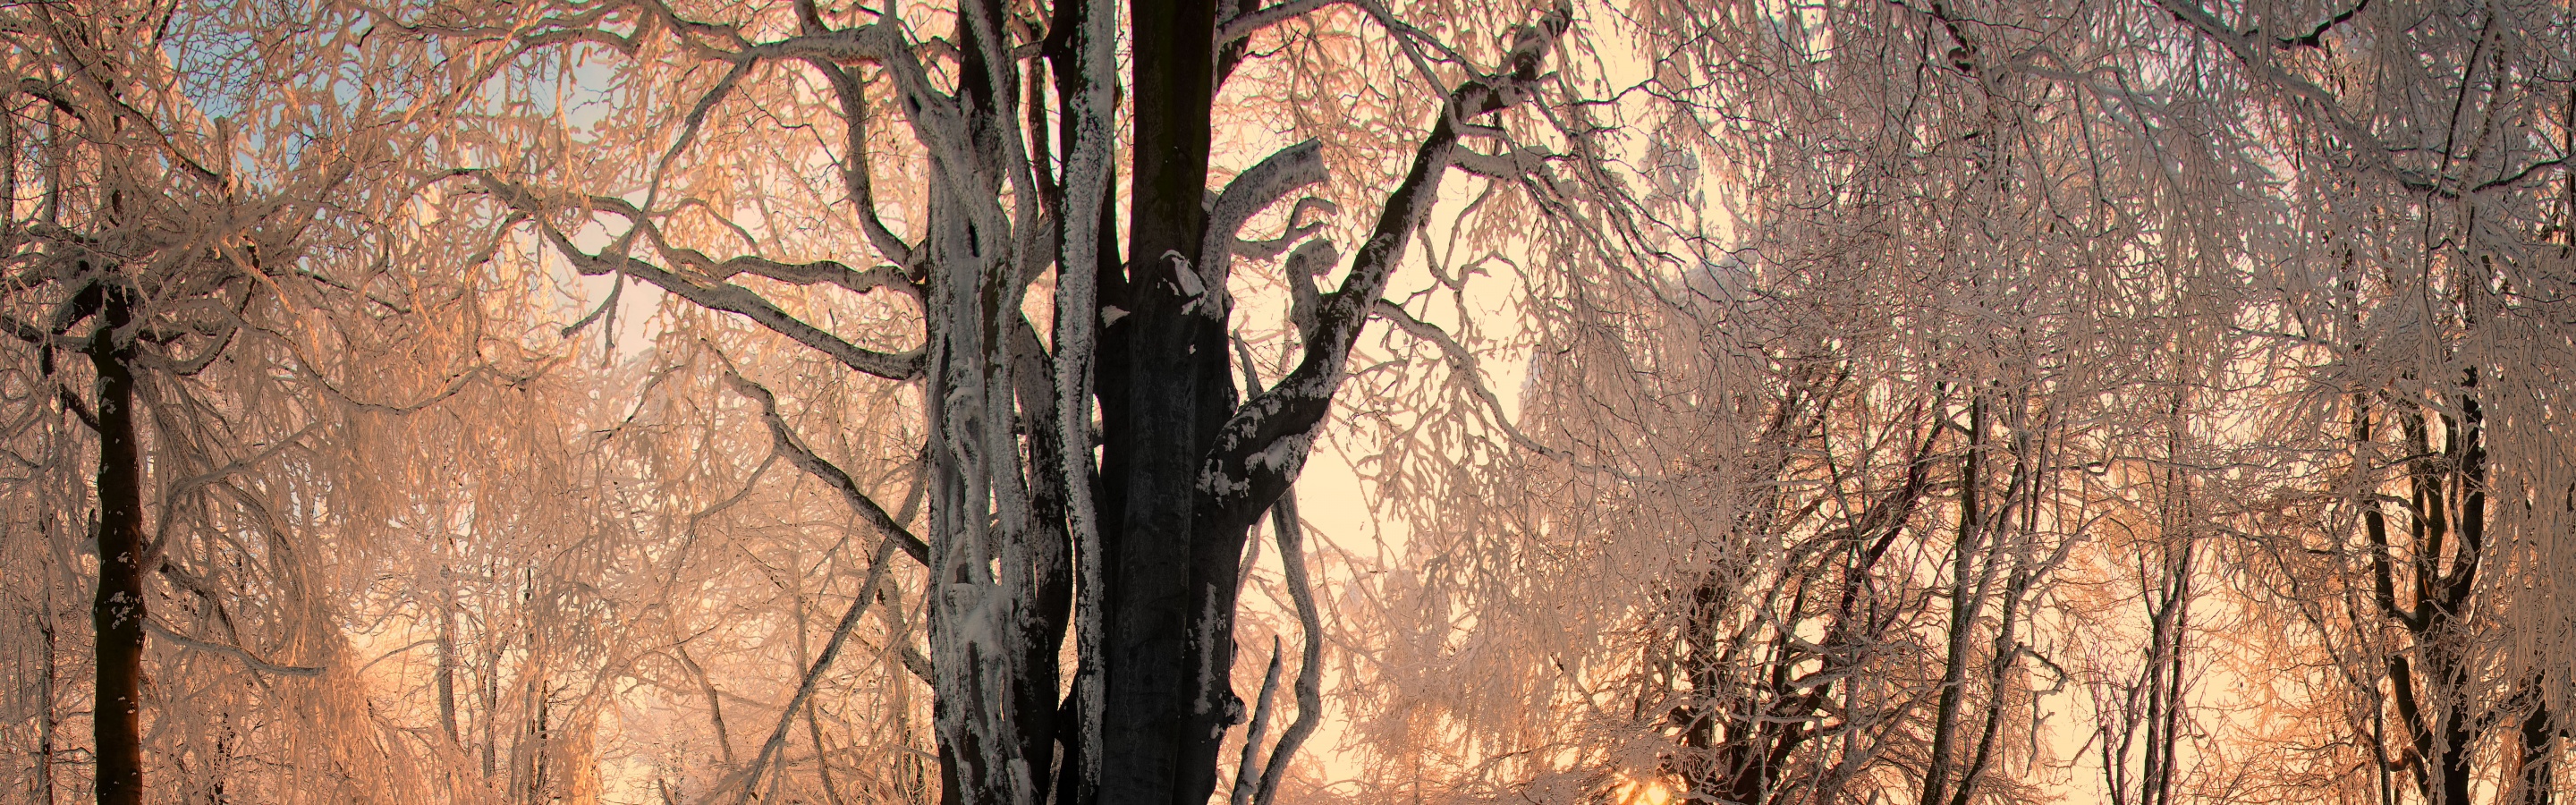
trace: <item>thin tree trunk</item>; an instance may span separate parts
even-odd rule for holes
[[[36,772],[36,783],[43,805],[56,805],[56,780],[54,774],[58,720],[55,701],[57,679],[56,658],[58,643],[50,579],[43,590],[43,607],[39,629],[43,645],[43,652],[38,681],[39,731]]]
[[[1273,505],[1273,524],[1280,546],[1284,577],[1303,633],[1300,669],[1292,687],[1298,712],[1271,752],[1253,799],[1253,805],[1271,805],[1293,756],[1320,725],[1323,708],[1320,689],[1323,642],[1322,624],[1304,558],[1302,523],[1299,518],[1296,496],[1292,488]]]
[[[534,675],[528,687],[530,697],[531,719],[524,733],[526,762],[530,770],[525,780],[525,802],[534,805],[546,801],[546,793],[549,786],[550,704],[551,693],[545,685],[542,674]]]
[[[437,665],[435,673],[435,692],[438,702],[442,732],[452,746],[461,740],[458,722],[455,682],[456,678],[455,608],[451,592],[442,598],[439,614],[439,628],[437,636]]]
[[[96,482],[99,499],[98,548],[100,576],[93,608],[96,643],[97,704],[93,715],[96,762],[96,794],[99,805],[140,805],[143,791],[139,707],[146,604],[143,594],[143,535],[139,438],[133,407],[136,381],[130,362],[131,350],[117,346],[118,332],[128,327],[134,318],[129,296],[120,290],[103,294],[101,318],[87,351],[98,374],[97,418],[101,437]]]
[[[2168,412],[2167,463],[2163,503],[2161,577],[2141,580],[2142,589],[2152,583],[2154,588],[2147,593],[2150,634],[2147,666],[2139,685],[2128,694],[2132,699],[2144,695],[2145,740],[2135,800],[2141,805],[2170,805],[2178,769],[2178,755],[2185,690],[2184,646],[2191,627],[2189,617],[2197,540],[2189,476],[2184,473],[2187,391],[2177,391]]]
[[[2520,753],[2517,760],[2521,805],[2548,805],[2552,800],[2554,781],[2552,766],[2557,752],[2556,725],[2546,704],[2538,704],[2523,720],[2520,731]],[[2546,694],[2534,686],[2533,697],[2538,698]]]
[[[1958,730],[1959,710],[1963,698],[1971,633],[1981,601],[1975,595],[1971,578],[1982,527],[1978,496],[1982,465],[1981,451],[1985,424],[1984,400],[1970,400],[1967,450],[1963,469],[1958,530],[1954,549],[1950,598],[1951,607],[1946,661],[1937,704],[1935,726],[1923,782],[1922,805],[1939,805],[1947,801],[1952,745]]]
[[[481,774],[488,786],[497,772],[497,732],[496,719],[498,700],[498,673],[500,654],[497,648],[485,652],[485,659],[480,672],[482,682],[480,720],[481,727],[480,758]]]

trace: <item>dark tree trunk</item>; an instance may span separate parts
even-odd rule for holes
[[[2524,805],[2548,805],[2552,799],[2554,780],[2552,766],[2557,750],[2557,728],[2547,706],[2541,703],[2523,719],[2520,732],[2519,783],[2521,794],[2518,801]],[[2533,695],[2541,695],[2535,684]]]
[[[1982,397],[1970,400],[1966,448],[1961,479],[1957,536],[1951,557],[1951,587],[1948,593],[1950,607],[1945,666],[1936,706],[1934,732],[1929,742],[1930,759],[1924,775],[1921,805],[1942,805],[1948,798],[1954,746],[1959,729],[1972,633],[1983,599],[1974,595],[1975,583],[1972,579],[1984,525],[1978,495],[1983,466],[1981,450],[1985,436],[1985,401]]]
[[[2412,650],[2387,661],[2392,704],[2409,750],[2401,755],[2413,773],[2420,796],[2433,805],[2469,805],[2478,773],[2476,748],[2491,725],[2505,723],[2475,701],[2462,640],[2463,618],[2469,612],[2482,559],[2486,520],[2486,476],[2482,410],[2475,393],[2476,375],[2471,373],[2453,398],[2460,414],[2430,416],[2404,403],[2391,404],[2386,414],[2397,423],[2401,447],[2415,456],[2407,461],[2407,563],[2409,585],[2392,570],[2390,525],[2378,502],[2364,503],[2362,525],[2372,550],[2372,590],[2383,615],[2407,632]],[[2375,438],[2369,397],[2355,397],[2352,443],[2365,446]],[[2437,450],[2434,443],[2436,425],[2443,442]]]
[[[436,649],[435,691],[438,702],[442,733],[452,746],[459,743],[461,736],[459,732],[455,683],[456,672],[455,613],[454,602],[450,599],[441,601]]]
[[[131,348],[118,345],[118,333],[134,320],[129,296],[111,291],[101,299],[100,319],[87,351],[98,375],[97,417],[101,450],[96,478],[99,506],[97,535],[100,576],[92,613],[96,631],[97,683],[94,728],[97,802],[101,805],[139,805],[143,792],[139,707],[145,616],[140,456],[133,404],[135,388]]]
[[[1133,0],[1134,178],[1127,275],[1117,299],[1104,287],[1103,300],[1130,312],[1103,332],[1100,369],[1104,422],[1102,537],[1107,575],[1105,683],[1099,803],[1202,803],[1213,790],[1218,724],[1209,711],[1226,709],[1189,688],[1205,651],[1231,652],[1230,629],[1208,630],[1208,618],[1230,619],[1231,609],[1210,613],[1213,564],[1201,559],[1219,552],[1235,557],[1240,546],[1194,545],[1193,524],[1201,462],[1232,406],[1222,313],[1192,309],[1193,303],[1216,304],[1214,288],[1191,295],[1201,246],[1211,133],[1214,6],[1203,0]]]
[[[714,289],[638,257],[591,255],[553,237],[582,273],[643,279],[705,306],[743,314],[869,375],[925,385],[930,539],[914,554],[927,566],[931,677],[945,795],[951,802],[1078,805],[1202,805],[1213,792],[1224,730],[1245,717],[1231,684],[1235,593],[1246,536],[1293,480],[1342,380],[1342,369],[1413,234],[1422,228],[1457,149],[1460,124],[1530,98],[1547,56],[1572,19],[1566,7],[1514,31],[1502,71],[1451,88],[1403,182],[1388,195],[1369,239],[1354,252],[1339,289],[1316,298],[1296,370],[1242,402],[1232,379],[1225,280],[1238,234],[1254,214],[1327,177],[1315,142],[1287,147],[1212,195],[1208,186],[1219,47],[1212,0],[1128,0],[1129,36],[1118,36],[1115,0],[1060,1],[1034,61],[1015,45],[1017,17],[996,0],[964,0],[957,9],[955,96],[903,79],[901,101],[938,178],[927,189],[918,244],[878,227],[870,234],[924,308],[926,342],[917,353],[885,354],[845,342],[734,286]],[[853,54],[919,79],[908,33],[885,21],[838,32],[810,13],[800,45]],[[1117,256],[1117,43],[1129,43],[1133,125],[1126,256]],[[845,105],[853,164],[865,164],[864,86],[828,58],[813,58]],[[1055,337],[1042,342],[1022,309],[1055,249]],[[882,529],[904,530],[827,462],[813,458],[807,471],[827,476]],[[1046,121],[1040,64],[1055,78],[1062,138],[1024,137]],[[517,208],[543,207],[536,194],[486,175],[479,182]],[[1070,625],[1081,662],[1066,698],[1057,658]],[[860,207],[872,206],[866,170],[844,178]],[[1336,261],[1330,244],[1316,237],[1297,253]],[[1047,242],[1028,226],[1054,226],[1059,242]]]
[[[43,647],[38,680],[38,744],[35,773],[36,783],[42,805],[56,805],[56,731],[59,723],[56,708],[57,661],[58,639],[52,602],[51,581],[42,592],[43,607],[39,628]]]
[[[500,652],[496,646],[483,652],[483,661],[477,670],[481,683],[478,721],[480,725],[480,772],[487,784],[498,772],[497,744],[498,684]]]

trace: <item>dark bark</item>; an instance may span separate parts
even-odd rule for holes
[[[497,719],[499,700],[498,675],[501,652],[497,646],[486,650],[477,673],[481,681],[479,720],[481,733],[479,742],[480,772],[487,784],[499,773],[497,751]]]
[[[1204,0],[1132,0],[1134,143],[1126,291],[1116,303],[1104,287],[1103,304],[1122,304],[1129,313],[1104,329],[1101,347],[1104,451],[1102,525],[1107,578],[1105,672],[1099,803],[1205,803],[1215,784],[1215,741],[1209,733],[1222,731],[1204,699],[1192,702],[1192,670],[1201,651],[1231,652],[1231,634],[1211,635],[1199,629],[1210,580],[1234,578],[1214,554],[1233,556],[1240,545],[1194,544],[1192,527],[1200,461],[1231,407],[1223,315],[1203,315],[1192,303],[1214,304],[1216,299],[1191,276],[1201,244],[1211,136],[1214,5]]]
[[[49,581],[40,594],[43,605],[38,624],[42,645],[37,684],[38,714],[38,743],[36,755],[35,782],[42,805],[55,805],[57,784],[55,768],[57,751],[56,738],[59,721],[56,704],[58,633],[55,626],[55,612],[53,608],[53,587]]]
[[[2037,459],[2028,449],[2028,432],[2019,430],[2017,415],[2026,401],[2017,394],[2003,397],[2006,419],[2000,436],[1989,409],[1997,400],[1980,396],[1971,398],[1956,537],[1951,558],[1950,607],[1945,664],[1923,785],[1926,805],[1967,805],[1974,800],[1995,754],[2010,684],[2024,646],[2017,637],[2022,605],[2043,566],[2032,555],[2031,536],[2037,532],[2036,507],[2031,501]],[[1971,679],[1974,637],[1989,605],[1999,602],[1980,677]],[[2000,447],[2009,464],[1998,473],[1986,451]],[[1972,687],[1983,687],[1984,700],[1973,707]]]
[[[2142,544],[2135,566],[2148,632],[2142,669],[2135,680],[2111,683],[2107,691],[2119,704],[2097,724],[2096,746],[2104,786],[2113,805],[2170,805],[2181,769],[2178,750],[2182,743],[2188,679],[2186,660],[2200,534],[2192,493],[2192,476],[2186,472],[2188,391],[2177,391],[2168,409],[2163,475],[2153,489],[2161,516],[2153,550]]]
[[[102,293],[98,323],[86,350],[98,376],[95,414],[99,425],[100,443],[96,483],[99,500],[97,535],[100,578],[92,613],[96,632],[97,682],[94,728],[97,802],[101,805],[140,805],[143,789],[139,707],[145,628],[143,520],[139,436],[134,406],[136,381],[131,343],[118,343],[135,319],[130,296],[120,290]]]
[[[1975,569],[1984,522],[1979,507],[1983,442],[1985,434],[1985,401],[1980,397],[1970,401],[1966,451],[1963,463],[1956,540],[1951,557],[1950,613],[1945,664],[1936,706],[1934,731],[1929,744],[1930,758],[1924,774],[1921,804],[1938,805],[1948,801],[1953,745],[1959,730],[1960,710],[1964,700],[1971,633],[1984,600],[1976,595],[1971,573]]]
[[[2492,728],[2517,722],[2493,712],[2474,689],[2465,643],[2485,541],[2487,480],[2482,411],[2476,397],[2477,376],[2468,373],[2452,399],[2459,414],[2427,417],[2421,409],[2381,395],[2388,416],[2396,421],[2400,448],[2412,457],[2405,464],[2406,561],[2393,561],[2391,528],[2381,502],[2365,500],[2361,520],[2372,554],[2372,592],[2382,614],[2407,635],[2409,656],[2392,656],[2386,664],[2391,702],[2405,746],[2396,755],[2414,778],[2419,796],[2432,805],[2469,805],[2478,778],[2477,747]],[[2351,438],[2356,448],[2374,441],[2371,398],[2356,396]],[[2399,583],[2399,567],[2410,583]]]
[[[1021,666],[1030,670],[1014,687],[1014,711],[1020,714],[1020,754],[1032,764],[1032,802],[1053,787],[1051,760],[1060,726],[1055,722],[1060,710],[1061,672],[1059,658],[1071,617],[1074,580],[1072,539],[1068,526],[1067,488],[1062,461],[1045,458],[1062,455],[1066,449],[1051,426],[1056,418],[1051,361],[1032,324],[1023,317],[1014,317],[1009,347],[1018,385],[1016,389],[1030,456],[1041,457],[1028,463],[1030,527],[1027,537],[1035,586],[1029,593],[1036,625],[1021,648]]]
[[[2554,781],[2553,764],[2557,749],[2557,727],[2549,709],[2545,704],[2535,704],[2521,722],[2519,755],[2517,759],[2521,805],[2547,805],[2552,799]],[[2536,699],[2539,692],[2536,684],[2531,692]]]
[[[2181,735],[2181,715],[2186,706],[2184,642],[2190,628],[2191,579],[2194,569],[2192,536],[2183,535],[2178,559],[2173,560],[2151,614],[2153,636],[2146,694],[2148,701],[2145,770],[2140,783],[2141,805],[2170,805],[2180,762],[2177,753]]]
[[[452,746],[460,740],[455,683],[457,667],[456,658],[455,624],[456,614],[452,598],[441,601],[436,648],[437,654],[434,681],[442,734]]]

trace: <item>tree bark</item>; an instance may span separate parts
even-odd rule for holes
[[[1950,607],[1945,666],[1935,712],[1935,728],[1929,744],[1930,758],[1924,775],[1922,805],[1942,805],[1948,798],[1950,770],[1965,689],[1971,637],[1983,599],[1976,594],[1979,586],[1971,581],[1984,527],[1978,496],[1983,470],[1982,451],[1985,432],[1985,399],[1981,396],[1971,398],[1959,504],[1958,532],[1952,554]]]
[[[39,629],[43,645],[38,684],[38,744],[35,774],[41,805],[53,805],[57,802],[55,769],[56,737],[58,722],[55,700],[57,675],[56,658],[58,643],[52,595],[52,583],[49,578],[41,595],[43,609],[40,614]]]
[[[1209,629],[1204,620],[1232,614],[1209,612],[1208,584],[1233,581],[1228,565],[1241,545],[1194,545],[1193,526],[1200,462],[1231,409],[1223,311],[1204,316],[1193,304],[1219,305],[1220,291],[1197,282],[1211,136],[1214,5],[1203,0],[1131,0],[1135,121],[1132,209],[1124,299],[1101,298],[1130,312],[1103,330],[1101,384],[1104,440],[1102,522],[1107,578],[1106,648],[1099,804],[1204,803],[1214,789],[1217,743],[1226,702],[1209,701],[1207,690],[1176,694],[1192,686],[1192,669],[1210,653],[1232,654],[1231,631]]]
[[[452,590],[441,600],[436,648],[435,691],[439,708],[441,731],[451,745],[457,745],[461,739],[459,728],[455,683],[456,675],[455,607]]]
[[[2518,773],[2519,801],[2522,805],[2547,805],[2551,802],[2554,787],[2553,762],[2557,752],[2557,726],[2546,704],[2537,704],[2521,723],[2519,756],[2514,764]],[[2538,685],[2534,685],[2532,692],[2535,698],[2541,695]]]
[[[93,607],[97,664],[97,702],[93,715],[96,759],[96,798],[99,805],[140,805],[143,791],[139,706],[145,616],[140,453],[134,412],[135,382],[131,346],[118,344],[119,333],[133,322],[132,300],[125,292],[111,291],[102,294],[99,322],[87,350],[98,377],[96,413],[101,435],[97,473],[99,582]]]

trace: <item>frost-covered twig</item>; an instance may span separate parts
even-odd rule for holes
[[[1266,776],[1262,771],[1260,750],[1269,722],[1273,715],[1278,682],[1284,656],[1280,640],[1274,635],[1272,657],[1256,700],[1255,709],[1245,735],[1230,800],[1231,805],[1248,805],[1260,783]]]
[[[155,635],[186,648],[217,653],[232,657],[251,670],[272,674],[302,677],[318,677],[325,671],[324,667],[283,665],[262,659],[237,646],[192,638],[178,633],[147,617],[143,625]]]
[[[758,791],[763,773],[784,746],[787,734],[799,710],[805,706],[871,603],[885,580],[896,542],[889,538],[880,542],[865,582],[837,624],[832,635],[804,675],[796,692],[782,710],[777,724],[748,770],[747,778],[735,801],[744,802],[760,798]]]
[[[917,561],[928,565],[928,546],[915,536],[863,491],[845,471],[816,454],[799,439],[777,410],[775,396],[766,387],[735,374],[728,373],[728,380],[735,390],[760,404],[763,420],[771,432],[776,449],[787,454],[799,468],[823,481],[841,495],[862,517]]]

